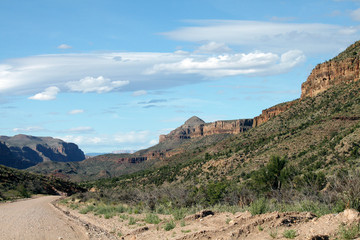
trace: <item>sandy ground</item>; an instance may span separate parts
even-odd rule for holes
[[[45,196],[37,198],[9,203],[4,203],[0,204],[0,239],[13,240],[53,240],[66,239],[70,240],[75,239],[81,240],[89,238],[84,228],[65,216],[59,211],[58,211],[49,203],[59,198],[59,196]]]
[[[56,240],[65,239],[69,240],[76,239],[80,240],[87,239],[103,239],[148,240],[175,239],[179,240],[206,239],[228,240],[239,239],[255,240],[260,239],[286,239],[283,234],[289,230],[296,231],[296,239],[320,240],[335,239],[341,225],[359,224],[360,220],[360,215],[357,211],[350,209],[338,214],[330,214],[317,218],[314,214],[293,212],[283,213],[276,212],[253,216],[249,212],[233,213],[219,213],[208,211],[202,211],[196,214],[188,216],[181,220],[176,222],[176,227],[167,232],[163,228],[167,219],[172,216],[158,215],[163,221],[158,224],[147,224],[143,221],[144,215],[138,214],[131,215],[136,219],[136,223],[129,225],[129,221],[116,216],[109,219],[97,216],[91,213],[84,214],[60,204],[50,204],[60,197],[54,196],[47,196],[38,198],[10,203],[0,204],[0,239],[17,239]]]
[[[204,239],[229,240],[242,239],[250,240],[283,239],[289,239],[284,236],[284,232],[291,230],[296,232],[296,237],[293,239],[304,240],[317,240],[336,239],[339,229],[341,225],[349,226],[360,222],[360,215],[357,211],[350,209],[338,214],[330,214],[318,218],[314,215],[308,212],[292,212],[282,213],[276,212],[253,216],[249,212],[231,213],[219,213],[208,211],[204,211],[186,217],[182,220],[176,222],[176,227],[169,231],[165,231],[163,227],[168,216],[164,215],[158,215],[163,221],[159,224],[146,224],[143,220],[145,216],[140,214],[131,214],[136,220],[136,224],[130,225],[128,220],[123,220],[118,215],[109,219],[89,213],[85,214],[80,214],[77,210],[73,210],[61,205],[64,212],[68,212],[75,217],[98,226],[119,239],[132,240],[151,240],[174,239],[181,240]]]

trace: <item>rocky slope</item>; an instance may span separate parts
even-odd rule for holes
[[[21,134],[12,137],[0,136],[0,164],[20,169],[29,168],[27,167],[33,166],[41,162],[53,161],[60,162],[68,162],[81,161],[85,159],[84,153],[80,150],[76,144],[65,142],[59,139],[55,139],[50,137],[37,137]]]
[[[360,46],[360,42],[356,42],[350,46],[343,52],[336,57],[324,63],[317,65],[312,71],[306,82],[303,83],[301,89],[301,99],[308,97],[313,97],[322,92],[328,89],[333,86],[341,84],[346,84],[360,79],[360,59],[359,54]]]
[[[177,139],[187,139],[200,137],[212,135],[217,134],[237,134],[248,130],[252,127],[253,123],[253,119],[244,119],[221,121],[222,120],[209,123],[206,123],[201,119],[195,116],[194,116],[189,119],[181,126],[172,131],[166,135],[160,135],[159,140],[160,143],[164,141],[172,140]]]

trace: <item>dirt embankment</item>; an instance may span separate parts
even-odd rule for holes
[[[338,214],[331,214],[320,217],[319,218],[308,212],[292,212],[282,213],[276,212],[253,216],[248,212],[243,212],[234,214],[230,213],[219,213],[208,211],[203,211],[197,214],[188,216],[181,220],[175,222],[176,227],[168,231],[163,230],[166,222],[172,216],[162,215],[158,215],[163,221],[158,224],[148,224],[143,221],[145,214],[134,214],[128,216],[136,219],[136,223],[130,225],[128,220],[125,220],[118,216],[106,219],[102,216],[95,216],[93,213],[81,214],[76,210],[72,210],[62,205],[60,205],[64,212],[69,212],[73,217],[78,218],[93,225],[98,226],[119,239],[132,240],[149,240],[172,239],[182,240],[203,239],[216,239],[220,240],[241,239],[251,240],[268,239],[288,239],[286,233],[295,235],[293,239],[304,240],[316,240],[337,239],[341,226],[349,226],[360,223],[360,215],[357,211],[350,209]]]

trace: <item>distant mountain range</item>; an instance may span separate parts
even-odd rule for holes
[[[4,136],[0,136],[0,164],[11,167],[22,169],[30,167],[42,162],[47,162],[51,161],[58,162],[70,162],[81,161],[85,159],[84,153],[80,150],[76,144],[72,143],[68,143],[61,140],[50,137],[37,137],[20,134],[12,137]]]

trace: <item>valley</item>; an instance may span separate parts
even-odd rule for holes
[[[303,239],[345,239],[344,234],[352,231],[354,237],[360,237],[360,128],[360,42],[356,42],[336,57],[315,67],[307,79],[302,85],[300,98],[265,109],[260,115],[251,119],[223,120],[207,123],[195,115],[168,134],[160,136],[158,145],[132,153],[98,155],[84,160],[81,149],[74,154],[79,158],[71,158],[66,146],[76,150],[78,146],[58,140],[21,135],[0,138],[0,162],[11,167],[26,168],[26,172],[3,167],[0,197],[7,199],[25,197],[34,193],[52,189],[52,193],[65,192],[72,196],[62,200],[57,205],[64,211],[94,224],[99,220],[114,237],[129,239],[282,239],[286,238]],[[37,165],[29,160],[31,156],[35,156]],[[201,216],[207,210],[212,214]],[[26,162],[19,165],[14,164],[22,161]]]

